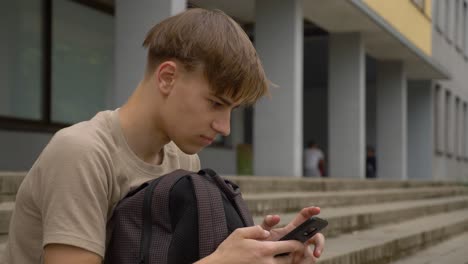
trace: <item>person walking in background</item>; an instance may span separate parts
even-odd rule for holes
[[[307,148],[305,149],[304,158],[305,173],[304,175],[305,177],[324,176],[325,174],[325,164],[324,155],[323,153],[319,148],[315,141],[312,141],[307,144]]]
[[[377,169],[376,164],[376,160],[375,151],[373,147],[369,146],[367,146],[366,165],[366,178],[376,178],[376,171]]]

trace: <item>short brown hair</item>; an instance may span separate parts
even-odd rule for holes
[[[196,66],[201,66],[214,94],[218,96],[226,96],[236,101],[240,101],[244,104],[251,104],[264,95],[268,94],[268,82],[264,70],[256,51],[247,35],[236,22],[220,10],[209,10],[194,8],[168,18],[153,27],[148,33],[143,43],[144,47],[148,49],[146,75],[150,76],[161,62],[170,59],[176,59],[182,63],[187,70],[192,71]]]

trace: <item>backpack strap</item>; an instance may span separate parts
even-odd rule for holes
[[[159,238],[155,242],[156,245],[153,249],[158,259],[164,260],[161,263],[167,263],[167,254],[170,243],[166,242],[171,240],[172,230],[169,208],[169,203],[170,191],[174,184],[183,177],[192,173],[184,170],[177,170],[153,181],[158,181],[156,186],[150,184],[151,188],[147,188],[146,191],[151,199],[151,204],[144,208],[146,214],[151,213],[150,217],[144,213],[144,222],[142,238],[142,246],[145,251],[144,258],[146,264],[149,263],[149,247],[152,245],[151,236]],[[152,227],[153,223],[157,223],[161,228],[153,229]]]
[[[218,246],[228,235],[227,221],[225,215],[221,193],[218,187],[208,179],[198,174],[190,174],[192,180],[197,200],[199,234],[199,257],[203,258],[215,251]]]
[[[229,200],[231,200],[235,205],[243,221],[245,226],[253,226],[254,222],[252,217],[246,204],[242,197],[242,195],[239,186],[234,183],[219,176],[216,172],[211,169],[206,168],[199,171],[199,174],[204,175],[209,175],[210,177],[215,183],[219,188],[221,190],[225,193]]]

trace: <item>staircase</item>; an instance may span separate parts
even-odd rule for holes
[[[458,183],[422,181],[347,180],[343,179],[301,179],[281,177],[257,177],[227,176],[239,185],[257,224],[262,222],[263,215],[272,213],[281,215],[282,223],[288,223],[301,208],[313,205],[321,207],[321,217],[328,220],[329,225],[323,232],[326,238],[326,246],[319,263],[325,264],[359,264],[396,263],[400,264],[433,263],[468,264],[468,258],[465,251],[468,240],[468,186]],[[7,237],[9,221],[14,205],[15,194],[25,174],[19,173],[0,172],[0,256],[3,256]]]
[[[228,177],[240,186],[256,223],[261,223],[265,214],[272,213],[280,215],[284,224],[289,223],[301,208],[312,205],[322,207],[320,217],[327,219],[330,225],[323,231],[326,238],[326,247],[318,263],[327,264],[367,264],[388,263],[411,264],[415,263],[460,264],[468,264],[467,246],[468,240],[468,186],[459,183],[419,181],[348,180],[342,179],[303,179],[268,177],[241,177]]]

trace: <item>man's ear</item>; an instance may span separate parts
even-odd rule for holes
[[[177,68],[177,64],[175,62],[171,61],[164,61],[164,62],[160,64],[157,68],[156,73],[156,79],[159,84],[158,86],[161,93],[165,95],[168,95],[171,91],[173,87],[175,80]]]

